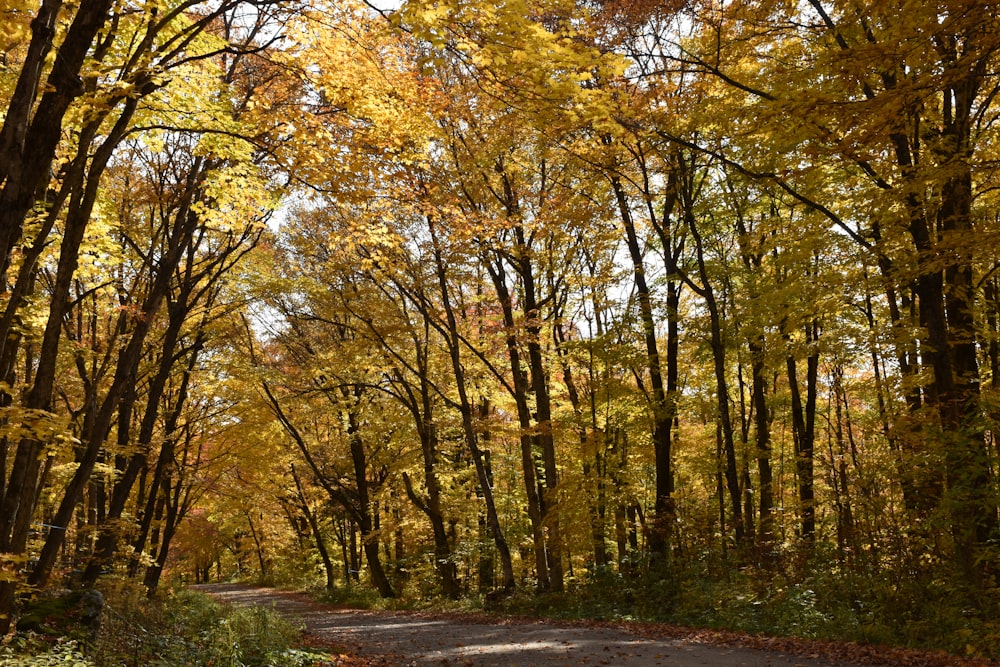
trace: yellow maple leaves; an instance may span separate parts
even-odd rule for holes
[[[29,38],[33,4],[30,0],[1,0],[0,5],[0,52],[5,54],[14,50]]]

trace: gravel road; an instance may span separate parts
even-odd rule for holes
[[[837,662],[816,657],[801,657],[756,649],[714,645],[691,638],[645,638],[618,628],[537,621],[484,621],[480,616],[469,622],[455,616],[407,612],[381,612],[346,609],[312,602],[304,595],[241,585],[204,585],[194,587],[223,601],[240,606],[260,605],[272,607],[322,640],[336,643],[356,655],[381,657],[383,664],[404,667],[596,667],[601,666],[648,667],[853,667],[853,663]]]

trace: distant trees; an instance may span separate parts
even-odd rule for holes
[[[666,562],[697,545],[733,552],[738,561],[771,564],[834,542],[842,559],[858,557],[860,527],[876,540],[879,501],[904,504],[909,522],[937,517],[949,537],[944,555],[973,580],[981,573],[996,519],[991,428],[978,370],[992,364],[991,257],[988,250],[990,178],[976,154],[991,149],[985,128],[994,116],[993,37],[982,29],[983,3],[899,17],[882,8],[853,9],[814,2],[802,7],[616,4],[582,10],[562,2],[526,9],[514,3],[482,6],[410,2],[383,22],[342,11],[332,32],[298,54],[329,115],[314,121],[351,166],[309,167],[314,192],[288,229],[311,244],[319,227],[339,229],[321,243],[341,254],[338,265],[295,269],[317,284],[337,285],[367,305],[354,329],[366,340],[361,359],[367,369],[374,351],[388,359],[371,381],[374,391],[397,395],[414,419],[424,472],[401,463],[388,469],[383,494],[401,486],[429,523],[436,553],[460,569],[494,561],[461,545],[484,537],[468,507],[448,507],[444,487],[465,488],[501,555],[541,590],[559,590],[569,569],[609,567],[608,546],[617,546],[622,571],[650,556]],[[461,422],[472,478],[447,483],[454,466],[440,457]],[[347,51],[362,42],[370,58],[341,71],[320,67],[321,58]],[[317,303],[324,291],[290,287],[302,304]],[[454,595],[451,567],[437,570],[443,589]],[[406,352],[393,336],[408,330]],[[714,517],[695,507],[712,500]],[[445,515],[455,529],[441,538]]]

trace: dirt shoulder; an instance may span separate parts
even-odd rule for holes
[[[852,667],[862,665],[890,665],[914,667],[977,667],[991,664],[983,661],[964,661],[941,654],[860,646],[855,644],[764,638],[717,631],[702,631],[660,624],[571,622],[503,618],[484,615],[446,614],[418,612],[389,612],[346,609],[314,602],[302,594],[249,586],[221,584],[192,587],[233,605],[272,607],[301,626],[312,641],[364,658],[368,664],[402,666],[524,667],[619,666],[638,667],[683,666],[726,667]]]

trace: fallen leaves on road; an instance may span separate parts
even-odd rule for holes
[[[364,612],[381,617],[404,617],[448,621],[455,624],[476,623],[499,625],[520,625],[543,624],[558,627],[613,628],[636,637],[647,639],[672,640],[735,648],[750,648],[833,662],[888,667],[1000,667],[1000,662],[981,659],[960,658],[940,652],[889,647],[838,641],[758,636],[730,631],[691,628],[662,623],[591,621],[571,621],[460,612],[451,613],[406,611],[382,612]],[[309,648],[323,651],[335,656],[334,667],[406,667],[411,661],[400,655],[356,656],[345,646],[321,637],[307,626],[303,634],[303,644]],[[336,607],[316,602],[303,594],[292,594],[285,592],[285,596],[293,598],[317,611],[328,610]],[[608,660],[621,665],[622,653],[607,645]],[[313,667],[329,667],[323,663]]]
[[[938,651],[918,650],[831,640],[804,639],[784,637],[766,637],[722,630],[695,629],[657,623],[622,623],[614,626],[642,637],[655,638],[669,637],[717,645],[750,648],[778,652],[810,658],[879,666],[906,667],[996,667],[999,663],[990,660],[961,658]]]
[[[821,659],[839,662],[888,667],[999,667],[1000,663],[990,660],[961,658],[938,651],[930,651],[861,644],[854,642],[759,636],[730,631],[691,628],[662,623],[551,620],[527,617],[504,617],[478,613],[454,613],[397,611],[384,614],[411,616],[462,623],[515,624],[534,624],[543,623],[569,627],[595,627],[614,628],[638,637],[650,639],[676,639],[690,642],[771,651],[813,659]],[[406,665],[403,656],[352,656],[341,652],[337,665],[347,667],[384,667]],[[311,648],[342,651],[344,647],[335,647],[305,630],[307,642]],[[612,652],[612,647],[605,647],[605,651]]]

